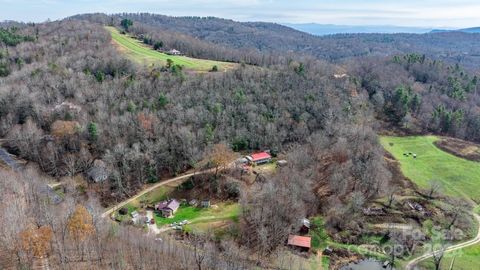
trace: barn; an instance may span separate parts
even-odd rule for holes
[[[272,158],[270,154],[266,152],[262,152],[258,153],[255,153],[245,157],[251,163],[257,165],[263,164],[271,162]]]

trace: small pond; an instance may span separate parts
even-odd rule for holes
[[[351,263],[340,268],[342,270],[391,270],[390,266],[389,266],[385,268],[383,266],[383,262],[377,261],[379,260],[370,259],[366,259],[355,263]],[[395,270],[395,268],[392,269]]]

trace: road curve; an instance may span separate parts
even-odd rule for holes
[[[105,211],[102,215],[103,219],[104,218],[106,217],[127,204],[137,199],[143,195],[161,186],[166,185],[170,183],[185,179],[195,175],[208,173],[213,171],[214,173],[215,169],[209,169],[200,172],[196,172],[180,176],[163,181],[156,184],[145,189],[138,193],[134,196],[126,200],[119,203]]]
[[[451,246],[447,248],[446,247],[445,253],[464,248],[480,243],[480,216],[475,213],[473,213],[474,217],[476,218],[479,223],[479,225],[478,232],[476,237],[468,241]],[[433,257],[434,252],[429,252],[412,260],[408,262],[405,269],[407,270],[411,270],[420,262],[429,258]]]

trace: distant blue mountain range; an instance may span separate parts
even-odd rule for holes
[[[460,29],[439,29],[416,27],[391,26],[387,25],[383,26],[360,26],[342,25],[322,24],[310,23],[302,24],[298,24],[284,23],[283,25],[290,27],[297,30],[320,36],[327,35],[335,34],[356,33],[384,33],[388,34],[397,33],[413,33],[417,34],[430,33],[434,33],[454,31],[458,31],[470,33],[480,33],[480,27]]]
[[[468,33],[480,33],[480,27],[472,27],[474,28],[469,28],[454,30],[453,30],[435,29],[431,31],[432,33],[449,32],[454,31],[458,31]]]

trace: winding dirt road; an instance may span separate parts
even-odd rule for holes
[[[216,169],[210,169],[199,172],[189,173],[190,174],[183,175],[163,181],[156,184],[145,189],[138,193],[134,196],[126,200],[119,203],[105,211],[102,215],[103,219],[104,218],[110,215],[117,210],[129,203],[137,199],[143,195],[157,188],[167,184],[186,179],[195,175],[203,174],[216,171],[214,170]]]
[[[468,241],[455,245],[446,248],[445,253],[464,248],[480,243],[480,226],[476,237]],[[436,251],[427,253],[412,260],[408,262],[405,269],[408,270],[413,270],[416,265],[420,262],[432,257],[434,253],[438,252],[438,250]],[[479,223],[479,227],[480,225],[480,216],[474,213],[473,214],[475,218],[476,218]]]

